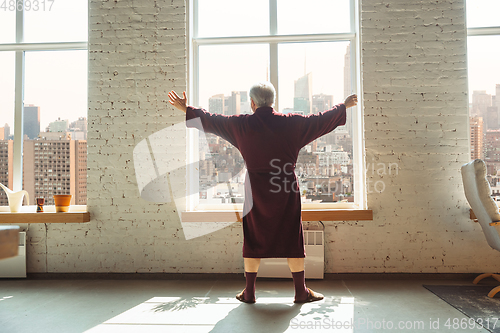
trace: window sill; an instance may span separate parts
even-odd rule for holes
[[[44,206],[44,212],[40,213],[36,213],[36,206],[22,206],[21,212],[14,213],[10,212],[8,207],[0,207],[0,224],[14,224],[37,223],[85,223],[90,221],[90,213],[86,211],[86,206],[70,206],[70,212],[55,212],[55,206]]]
[[[351,209],[309,209],[307,210],[302,210],[302,221],[350,221],[373,220],[373,210]],[[182,214],[182,222],[242,222],[242,211],[184,211]]]

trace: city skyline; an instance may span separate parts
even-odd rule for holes
[[[74,121],[56,119],[49,123],[45,131],[41,131],[40,119],[43,113],[40,106],[30,104],[24,105],[25,113],[23,128],[24,130],[23,151],[23,188],[29,192],[30,205],[35,205],[35,198],[44,197],[46,206],[53,204],[53,194],[73,194],[72,204],[82,205],[86,204],[87,146],[87,124],[86,117],[79,117]],[[12,189],[13,183],[13,127],[6,123],[0,130],[0,183]],[[0,205],[8,205],[7,197],[3,191],[0,194]],[[49,131],[52,123],[54,125],[53,131]]]
[[[350,41],[338,41],[334,42],[292,43],[278,45],[279,83],[275,88],[277,93],[277,112],[294,107],[294,81],[310,72],[313,76],[312,84],[312,94],[318,94],[322,93],[334,96],[335,104],[343,102],[345,91],[354,92],[352,87],[344,88],[345,81],[344,76],[345,55],[349,50]],[[210,97],[220,94],[230,95],[232,91],[248,91],[252,85],[257,82],[269,80],[269,46],[260,44],[252,45],[222,45],[200,46],[199,98],[188,95],[188,102],[208,110]]]
[[[253,112],[251,111],[248,93],[247,91],[232,91],[230,96],[226,96],[223,94],[218,94],[210,97],[208,101],[208,112],[227,115],[252,114]],[[294,99],[301,99],[293,104],[297,106],[293,108],[286,108],[282,110],[282,114],[291,113],[309,114],[324,111],[330,109],[334,106],[333,95],[329,95],[322,93],[318,94],[314,94],[307,98],[299,97]],[[306,106],[307,110],[302,109]]]
[[[345,200],[354,201],[353,192],[354,188],[353,179],[352,140],[350,127],[344,130],[343,126],[304,146],[298,156],[296,173],[303,202],[310,200],[326,202],[333,202]],[[199,199],[201,204],[223,204],[242,203],[244,199],[244,177],[241,172],[244,168],[244,160],[236,148],[226,141],[209,133],[205,133],[207,148],[200,141],[201,152],[198,170],[199,174]],[[293,80],[293,108],[286,108],[280,112],[287,113],[296,113],[307,115],[327,110],[334,106],[334,95],[322,93],[313,94],[313,73],[309,72],[298,77]],[[248,91],[233,91],[228,96],[223,93],[217,93],[208,98],[208,111],[215,114],[233,115],[252,112],[247,109],[249,102]],[[350,73],[349,48],[343,58],[343,74],[349,77],[342,82],[349,82]]]
[[[56,139],[46,139],[24,140],[23,149],[23,189],[29,192],[29,205],[36,205],[36,198],[45,198],[45,205],[54,205],[53,194],[72,194],[72,205],[85,205],[87,200],[87,140],[73,140],[65,137]],[[0,140],[0,182],[11,189],[13,185],[13,140]],[[7,197],[3,191],[0,194],[0,206],[8,205]]]
[[[470,137],[470,147],[471,159],[481,159],[485,160],[487,167],[487,174],[490,176],[496,176],[500,170],[500,84],[496,83],[494,87],[494,94],[488,94],[486,90],[475,90],[472,94],[472,101],[470,105],[469,119]],[[494,181],[495,185],[498,182]]]
[[[23,130],[24,138],[34,139],[40,137],[40,133],[55,132],[65,132],[69,130],[68,132],[73,132],[72,129],[80,129],[84,134],[86,140],[87,124],[87,117],[79,117],[75,120],[57,118],[51,121],[49,121],[47,126],[43,128],[40,121],[42,114],[40,107],[32,104],[28,105],[24,105],[25,111],[24,123]],[[0,129],[0,140],[4,140],[13,139],[13,131],[14,127],[13,124],[5,123]],[[61,122],[67,123],[67,127],[62,130],[58,130],[61,128]],[[8,131],[4,130],[7,125]],[[10,134],[5,136],[7,132]]]

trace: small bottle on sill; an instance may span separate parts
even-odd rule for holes
[[[36,211],[37,213],[45,211],[43,209],[44,202],[44,198],[37,198],[36,201],[37,205],[37,209]]]

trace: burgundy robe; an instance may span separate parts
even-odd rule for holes
[[[330,110],[305,116],[297,114],[284,114],[277,112],[271,107],[259,107],[255,113],[229,116],[210,113],[202,109],[187,107],[186,120],[200,117],[203,128],[197,129],[220,136],[240,150],[248,171],[245,183],[245,195],[243,225],[244,242],[243,247],[243,257],[250,258],[304,258],[305,253],[301,215],[301,199],[297,178],[294,171],[300,149],[316,139],[330,132],[338,126],[346,124],[346,109],[344,104],[339,104]]]

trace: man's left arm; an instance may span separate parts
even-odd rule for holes
[[[203,109],[198,109],[188,105],[186,113],[186,126],[192,128],[196,128],[207,133],[211,133],[217,135],[226,140],[238,148],[237,142],[238,122],[237,117],[211,113]]]
[[[169,92],[170,103],[176,108],[186,113],[186,126],[190,128],[196,128],[207,133],[211,133],[221,137],[237,147],[237,133],[236,135],[238,124],[237,119],[233,116],[229,116],[217,114],[213,114],[205,110],[192,107],[187,105],[187,100],[186,93],[183,91],[183,98],[179,97],[174,91]]]

